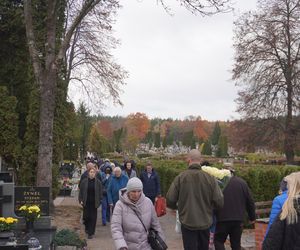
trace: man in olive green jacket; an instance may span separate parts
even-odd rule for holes
[[[166,196],[167,200],[167,206],[172,209],[178,209],[179,217],[181,224],[182,235],[184,248],[186,250],[193,250],[208,249],[209,241],[209,229],[213,222],[213,211],[222,208],[224,200],[222,192],[217,183],[215,178],[201,170],[200,161],[201,163],[201,153],[195,149],[189,152],[187,159],[189,165],[188,169],[177,176],[172,183]]]

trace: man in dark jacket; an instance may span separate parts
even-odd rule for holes
[[[173,209],[177,209],[178,206],[179,219],[181,223],[181,227],[184,249],[187,250],[193,250],[208,249],[209,243],[209,229],[213,222],[213,211],[222,207],[223,205],[223,197],[222,192],[218,185],[217,180],[212,176],[201,170],[200,161],[201,163],[201,155],[199,151],[194,149],[189,152],[187,159],[189,165],[188,169],[178,175],[172,183],[166,196],[167,200],[167,206]]]
[[[155,199],[159,196],[161,195],[160,186],[160,182],[158,173],[154,170],[151,162],[148,162],[144,171],[141,173],[140,178],[143,184],[143,192],[147,198],[148,197],[151,200],[153,204],[155,203]]]
[[[224,204],[223,208],[217,211],[217,222],[215,235],[214,239],[215,249],[218,250],[225,250],[224,244],[229,234],[230,242],[232,250],[241,250],[241,238],[243,227],[243,222],[245,218],[245,210],[249,217],[250,223],[254,223],[255,219],[255,205],[248,186],[246,182],[242,179],[236,176],[232,176],[229,181],[229,182],[223,191],[224,199]]]

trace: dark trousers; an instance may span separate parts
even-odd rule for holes
[[[153,196],[155,197],[148,196],[148,198],[153,202],[151,203],[155,204],[155,198],[157,197]]]
[[[104,225],[107,223],[105,222],[110,222],[110,208],[108,204],[108,198],[105,194],[105,196],[103,196],[102,203],[102,224]]]
[[[85,230],[88,235],[94,235],[95,233],[96,224],[97,220],[97,208],[95,208],[95,206],[96,205],[92,206],[88,204],[83,208],[83,219],[85,227]]]
[[[230,221],[226,222],[218,222],[216,226],[216,230],[214,238],[214,242],[215,248],[217,250],[225,250],[224,244],[226,240],[228,235],[229,235],[230,239],[230,242],[232,250],[241,250],[241,237],[243,228],[242,225],[243,225],[241,221]]]
[[[184,248],[184,250],[208,250],[209,244],[209,229],[201,230],[190,230],[181,225],[182,236]]]

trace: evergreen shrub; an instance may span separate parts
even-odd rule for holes
[[[54,244],[57,246],[76,246],[79,248],[81,248],[85,246],[86,244],[86,242],[80,238],[78,234],[76,232],[69,229],[63,229],[61,230],[55,234],[54,240]]]
[[[248,184],[252,192],[255,201],[263,201],[272,200],[278,193],[279,189],[279,185],[282,179],[286,176],[293,172],[300,171],[300,166],[289,166],[267,165],[257,165],[251,164],[243,165],[235,164],[233,168],[236,170],[235,174],[240,177],[244,179]],[[177,175],[181,172],[187,168],[187,163],[183,161],[167,160],[153,160],[152,162],[154,169],[158,172],[160,179],[162,196],[166,194],[172,182]],[[147,161],[141,160],[137,162],[137,167],[139,172],[143,170],[145,166]],[[215,167],[222,168],[221,164],[216,164]]]

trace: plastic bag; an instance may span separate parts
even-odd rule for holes
[[[179,214],[177,209],[176,212],[176,219],[175,232],[180,234],[181,232],[181,224],[179,220]]]
[[[166,214],[166,199],[163,197],[158,197],[155,203],[155,210],[158,218],[159,217],[160,217]]]

